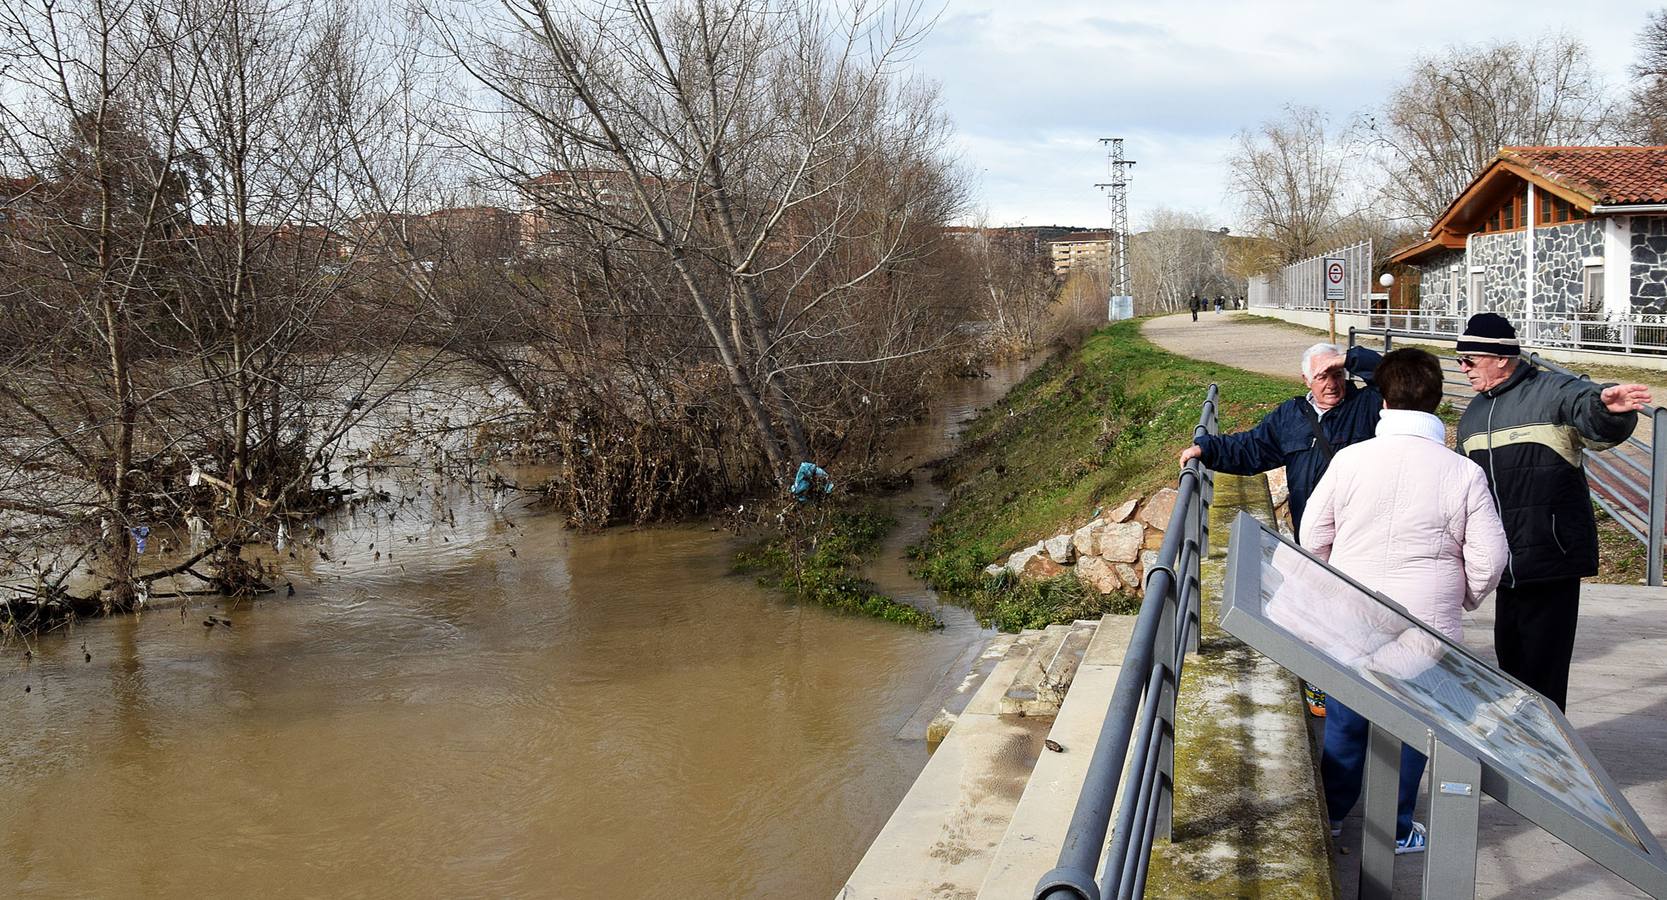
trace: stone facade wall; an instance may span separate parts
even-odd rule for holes
[[[1467,312],[1493,311],[1515,321],[1523,318],[1526,301],[1526,283],[1523,277],[1526,253],[1524,235],[1520,232],[1491,234],[1475,234],[1470,237],[1470,267],[1483,267],[1484,288],[1480,304],[1471,301],[1466,308]],[[1460,269],[1468,283],[1468,271]]]
[[[1462,304],[1466,287],[1465,270],[1465,252],[1461,249],[1440,251],[1431,255],[1418,267],[1420,272],[1419,302],[1421,310],[1438,313],[1454,313],[1463,306],[1453,306],[1454,284],[1456,280],[1458,301]]]
[[[1544,314],[1560,315],[1579,311],[1584,288],[1584,260],[1589,257],[1602,257],[1604,253],[1604,227],[1601,219],[1535,228],[1535,307]]]
[[[1632,218],[1630,292],[1632,310],[1637,313],[1661,314],[1667,311],[1667,217],[1653,216],[1636,216]]]

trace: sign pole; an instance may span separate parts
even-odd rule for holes
[[[1340,257],[1323,258],[1323,279],[1324,297],[1329,307],[1330,334],[1329,341],[1335,345],[1337,340],[1337,326],[1336,322],[1337,302],[1346,298],[1346,281],[1347,259]]]

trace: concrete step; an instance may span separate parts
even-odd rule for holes
[[[1079,664],[1097,627],[1097,622],[1078,622],[1071,625],[1052,625],[1046,629],[1025,661],[1002,699],[1002,712],[1006,714],[1049,717],[1057,714]]]
[[[1043,752],[1038,759],[978,893],[979,900],[1004,900],[1030,896],[1039,877],[1055,866],[1118,677],[1135,621],[1133,616],[1105,616],[1094,629],[1048,736],[1062,746],[1063,752]]]
[[[1040,754],[1050,721],[1033,717],[1001,714],[1001,700],[1043,635],[1033,630],[1014,637],[1003,655],[991,669],[921,773],[839,893],[840,900],[918,900],[931,897],[970,897],[983,878]]]
[[[984,643],[973,642],[946,670],[912,715],[899,730],[897,738],[907,740],[926,740],[930,749],[940,742],[955,719],[963,711],[994,668],[1008,653],[1018,635],[998,633]]]

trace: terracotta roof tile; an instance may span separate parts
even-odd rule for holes
[[[1645,147],[1506,147],[1499,152],[1501,158],[1524,165],[1549,180],[1590,198],[1597,204],[1630,204],[1667,202],[1667,146]]]

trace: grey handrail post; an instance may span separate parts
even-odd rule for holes
[[[1651,415],[1652,428],[1651,441],[1651,475],[1649,505],[1647,553],[1647,581],[1650,586],[1663,586],[1663,550],[1664,532],[1667,528],[1667,417],[1662,407],[1655,407]]]
[[[1386,327],[1384,337],[1384,353],[1386,354],[1393,351],[1393,332],[1392,328]]]

